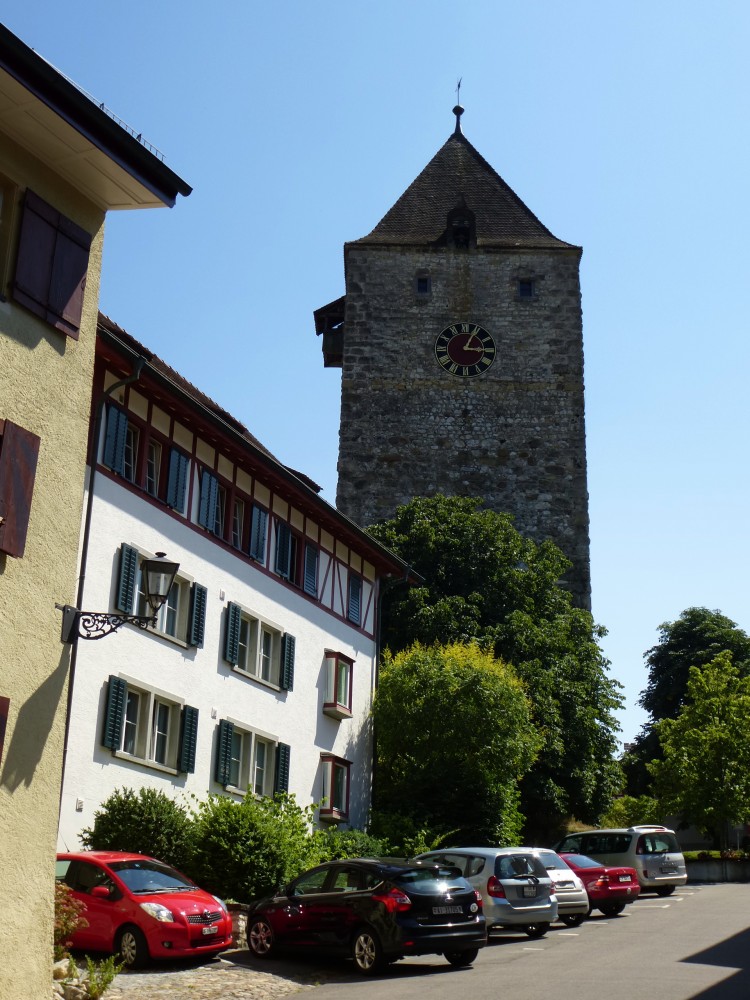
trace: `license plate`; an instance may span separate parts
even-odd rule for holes
[[[535,897],[537,893],[537,887],[533,885],[527,885],[523,887],[523,897]]]
[[[661,866],[661,872],[665,874],[677,874],[677,868],[673,866]]]
[[[631,882],[631,876],[627,875],[620,875],[619,877],[619,881],[622,882]]]
[[[463,913],[463,908],[459,905],[454,905],[452,906],[439,906],[433,907],[433,915],[458,914]]]
[[[216,934],[218,930],[218,926],[204,926],[202,929],[202,935],[212,935]]]

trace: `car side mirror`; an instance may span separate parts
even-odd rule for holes
[[[111,889],[102,885],[98,885],[91,888],[90,895],[95,898],[109,899],[111,895]]]

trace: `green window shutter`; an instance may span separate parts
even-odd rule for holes
[[[241,608],[236,604],[230,602],[227,608],[224,644],[224,659],[235,666],[238,662],[239,656],[239,639],[241,623]]]
[[[203,470],[201,478],[198,519],[199,525],[210,531],[214,531],[216,503],[218,492],[218,481],[208,470]]]
[[[128,421],[125,413],[113,406],[108,406],[104,447],[103,454],[103,464],[121,475],[124,475],[124,456]]]
[[[286,632],[282,637],[281,654],[280,687],[285,690],[293,691],[296,638]]]
[[[184,510],[187,482],[188,458],[174,447],[170,452],[168,480],[166,502],[169,507],[180,511]]]
[[[127,696],[127,682],[111,674],[109,679],[107,695],[107,702],[102,737],[102,745],[114,751],[120,748],[123,721]]]
[[[289,526],[283,522],[277,522],[276,529],[276,555],[275,568],[277,573],[286,579],[289,579],[290,573],[291,551],[291,534]]]
[[[349,599],[347,617],[353,623],[358,625],[362,623],[360,622],[361,608],[361,580],[358,576],[350,575],[349,580]]]
[[[121,547],[119,577],[117,591],[116,608],[126,614],[132,614],[135,594],[135,588],[139,566],[139,554],[137,550],[123,543]]]
[[[216,760],[214,777],[217,782],[225,786],[229,784],[231,760],[231,753],[234,728],[233,724],[227,720],[220,720],[218,730]]]
[[[290,749],[289,745],[282,743],[278,743],[276,751],[275,776],[274,785],[274,793],[287,793],[289,785],[290,757]]]
[[[267,523],[268,515],[266,510],[254,504],[252,511],[251,535],[249,551],[249,555],[262,563],[265,562],[265,556],[267,532]]]
[[[190,604],[187,642],[189,646],[202,647],[204,639],[206,609],[207,603],[207,588],[197,583],[193,583],[190,592]]]
[[[199,710],[193,707],[185,705],[182,709],[181,717],[180,738],[177,766],[177,770],[183,773],[194,773],[197,741],[197,733]]]
[[[311,596],[317,597],[318,552],[317,547],[308,543],[305,547],[304,578],[304,591]]]

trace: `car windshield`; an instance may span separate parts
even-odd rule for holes
[[[597,868],[602,867],[601,862],[596,861],[584,855],[578,854],[566,854],[566,859],[579,868]]]
[[[172,868],[154,861],[138,860],[112,862],[109,866],[117,875],[130,891],[136,894],[183,891],[195,888],[194,884]]]
[[[455,879],[461,877],[460,869],[452,865],[435,865],[426,861],[424,866],[420,865],[410,869],[404,869],[394,874],[395,881],[405,885],[429,882],[437,882]]]
[[[539,852],[539,858],[547,870],[569,870],[569,866],[566,864],[565,860],[555,853],[551,851]]]
[[[514,854],[497,856],[495,864],[496,874],[500,879],[521,878],[532,876],[539,877],[547,877],[547,873],[543,863],[538,857],[528,854]]]

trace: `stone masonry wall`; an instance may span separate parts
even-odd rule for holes
[[[551,537],[575,564],[568,582],[578,604],[590,607],[588,515],[585,444],[582,331],[578,250],[520,252],[347,246],[347,283],[337,504],[348,516],[365,525],[392,515],[397,506],[420,494],[481,495],[490,508],[514,514],[517,529],[539,541]],[[479,324],[494,337],[498,356],[487,372],[471,379],[452,376],[438,365],[434,351],[436,336],[449,325],[460,321]],[[529,301],[518,296],[519,277],[534,280],[535,295]],[[417,295],[416,275],[430,275],[431,294]]]

